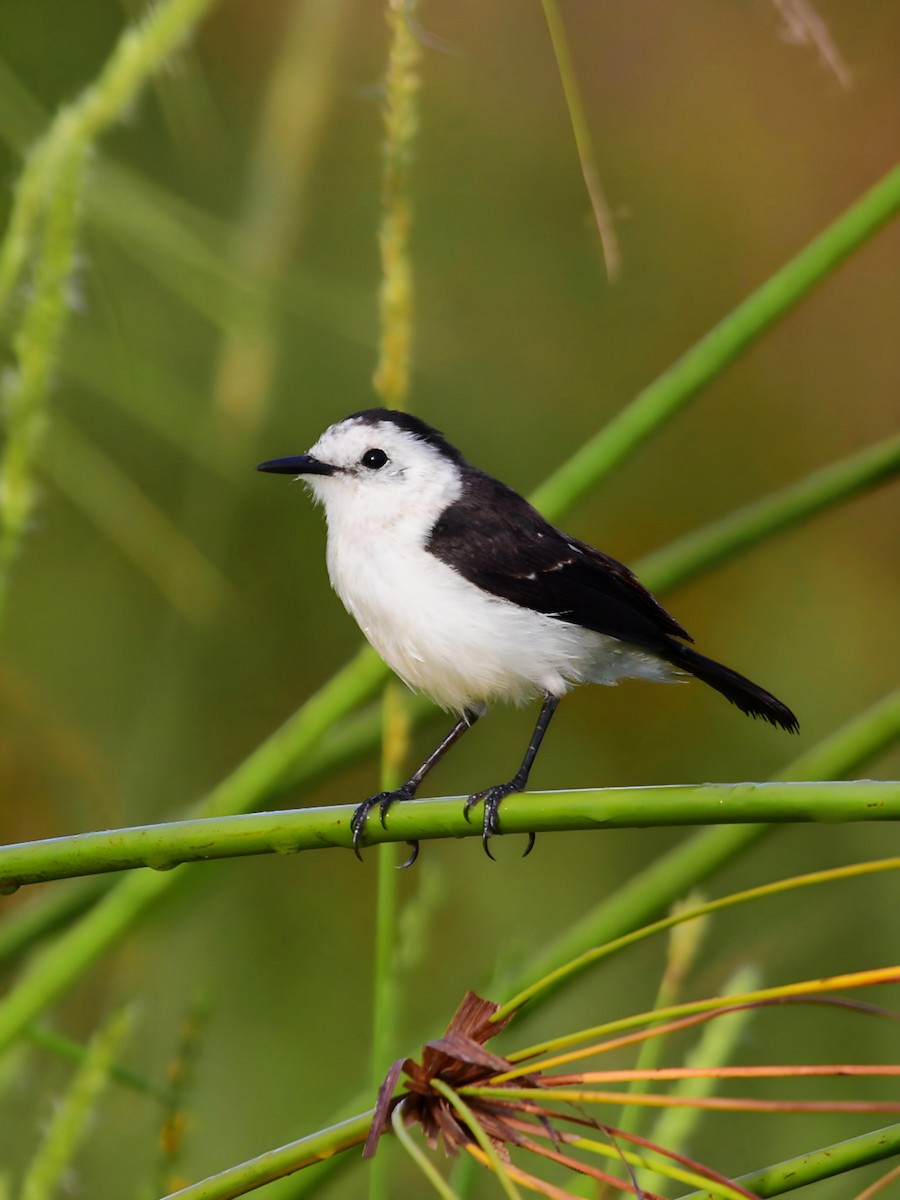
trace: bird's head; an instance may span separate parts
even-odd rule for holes
[[[346,519],[385,526],[414,523],[427,533],[446,507],[459,497],[464,459],[434,428],[407,414],[386,409],[373,409],[354,414],[329,427],[306,454],[271,460],[258,465],[261,471],[288,474],[303,480],[325,508],[329,523]]]

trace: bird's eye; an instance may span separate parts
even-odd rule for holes
[[[361,465],[371,469],[379,469],[388,461],[388,457],[382,449],[378,448],[373,448],[366,451],[360,459]]]

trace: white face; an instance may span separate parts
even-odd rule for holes
[[[459,496],[461,490],[459,468],[436,448],[409,432],[388,421],[370,423],[354,417],[331,426],[309,450],[312,457],[335,468],[334,474],[302,476],[314,495],[325,507],[329,523],[349,521],[356,525],[372,525],[384,529],[400,525],[428,532],[445,508]]]

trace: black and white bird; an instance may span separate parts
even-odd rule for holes
[[[539,746],[560,700],[573,686],[590,682],[611,685],[626,677],[665,681],[691,674],[714,689],[745,713],[794,733],[799,723],[789,708],[762,687],[684,644],[692,638],[623,564],[549,524],[519,493],[475,467],[434,428],[406,413],[380,408],[354,414],[328,428],[306,454],[263,462],[257,469],[300,477],[324,506],[327,523],[327,565],[332,586],[375,650],[400,678],[458,716],[457,724],[403,787],[367,798],[355,811],[351,826],[357,855],[370,812],[377,807],[383,822],[392,803],[414,797],[426,775],[492,702],[543,699],[540,714],[520,768],[512,779],[470,795],[464,812],[483,802],[483,845],[499,831],[498,808],[505,795],[524,790]]]

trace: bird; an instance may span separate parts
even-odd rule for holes
[[[386,408],[370,408],[331,424],[306,453],[268,460],[256,469],[301,479],[324,509],[327,528],[327,567],[331,585],[376,652],[404,682],[456,716],[456,724],[403,786],[368,797],[355,809],[351,822],[353,849],[359,858],[367,822],[376,807],[383,826],[392,804],[414,798],[427,774],[497,700],[520,704],[540,697],[541,709],[522,763],[512,779],[470,794],[463,809],[467,818],[482,803],[482,843],[491,858],[490,839],[500,832],[499,808],[505,796],[524,791],[542,740],[564,694],[584,683],[611,685],[630,678],[664,681],[693,676],[721,694],[742,712],[793,733],[799,722],[790,708],[761,686],[692,648],[689,634],[624,564],[552,525],[517,491],[471,464],[439,431],[414,415]],[[525,855],[535,843],[531,833]]]

